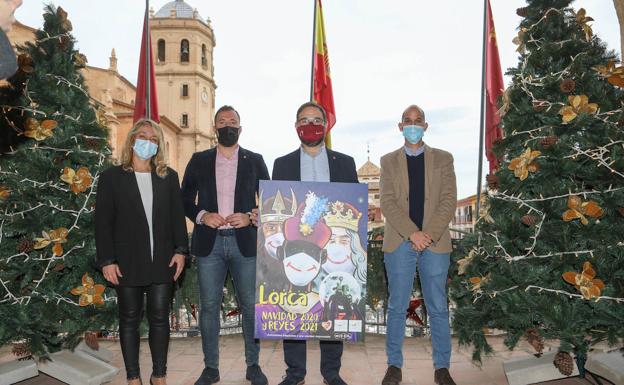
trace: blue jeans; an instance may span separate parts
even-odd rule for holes
[[[450,260],[450,253],[435,253],[427,249],[421,252],[414,250],[410,242],[404,241],[395,251],[383,254],[389,285],[389,295],[386,344],[387,364],[401,368],[403,364],[402,346],[405,334],[406,314],[409,305],[417,264],[421,285],[431,329],[433,353],[433,362],[436,369],[450,367],[451,345],[447,296],[446,290]]]
[[[228,269],[231,273],[238,302],[241,310],[246,362],[248,366],[258,364],[260,347],[259,341],[254,339],[255,278],[256,274],[256,257],[246,257],[242,255],[238,247],[236,237],[217,235],[212,252],[207,256],[197,258],[200,293],[200,326],[205,367],[218,369],[219,363],[219,350],[220,316],[224,284]]]

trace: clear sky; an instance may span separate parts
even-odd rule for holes
[[[402,110],[410,104],[418,104],[425,109],[429,127],[424,139],[429,145],[450,151],[454,155],[459,198],[476,193],[481,67],[482,0],[451,0],[435,1],[413,0],[324,0],[323,5],[338,122],[333,130],[333,148],[354,157],[359,168],[366,160],[369,143],[371,160],[378,165],[380,156],[401,146],[403,140],[397,127]],[[314,0],[184,0],[199,11],[203,18],[210,17],[216,37],[215,61],[216,105],[231,104],[241,113],[243,129],[240,140],[241,146],[263,154],[270,171],[274,159],[295,149],[299,143],[293,127],[297,106],[309,99],[313,9]],[[136,81],[144,2],[139,0],[56,0],[69,14],[80,50],[87,56],[90,65],[107,68],[111,49],[116,48],[119,72],[132,82]],[[514,11],[526,3],[522,0],[491,0],[503,70],[517,65],[518,56],[511,41],[516,34],[520,19]],[[585,7],[592,18],[594,32],[620,54],[619,28],[612,0],[578,0],[573,3],[574,8]],[[43,6],[50,1],[24,0],[24,5],[15,13],[19,21],[34,27],[41,27]],[[153,0],[149,3],[156,11],[168,1]]]

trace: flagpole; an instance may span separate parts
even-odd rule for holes
[[[476,202],[476,211],[475,216],[477,221],[479,220],[480,216],[482,181],[483,163],[484,129],[485,105],[486,60],[486,48],[487,28],[486,24],[487,20],[487,4],[488,0],[484,0],[483,28],[482,51],[482,71],[481,94],[481,109],[480,114],[479,137],[479,149],[478,170]]]
[[[149,17],[149,0],[146,0],[145,17],[144,23],[145,27],[145,31],[144,32],[146,37],[145,42],[145,60],[146,72],[145,70],[146,77],[145,81],[146,87],[146,108],[145,112],[146,114],[146,118],[151,119],[151,89],[150,79],[151,81],[150,64],[151,59],[150,50],[150,46],[151,42],[150,40]]]
[[[314,101],[314,69],[315,69],[314,65],[316,53],[315,49],[316,43],[316,27],[317,19],[316,21],[317,13],[317,6],[318,0],[314,0],[314,13],[313,22],[312,45],[311,69],[310,95],[310,101]]]

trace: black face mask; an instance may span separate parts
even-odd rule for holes
[[[17,70],[17,65],[16,56],[12,46],[5,32],[0,29],[0,79],[5,79],[11,77]]]
[[[218,143],[225,147],[230,147],[234,146],[237,142],[239,138],[240,128],[236,127],[227,126],[217,129],[217,137]]]

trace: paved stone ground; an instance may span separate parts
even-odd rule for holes
[[[467,348],[459,348],[454,340],[451,373],[459,385],[507,385],[502,363],[511,357],[528,356],[532,350],[528,345],[520,344],[514,351],[510,351],[504,346],[502,337],[490,337],[489,340],[496,352],[494,356],[485,359],[481,368],[471,364],[471,350]],[[344,352],[341,376],[351,385],[379,385],[386,370],[385,337],[378,335],[366,335],[366,344],[348,344]],[[171,340],[168,369],[168,385],[193,385],[203,368],[201,338],[180,338]],[[404,354],[405,360],[402,385],[434,385],[430,340],[425,337],[405,339]],[[245,367],[243,343],[240,335],[221,336],[220,343],[220,368],[221,380],[218,385],[246,385],[250,383],[245,380]],[[260,364],[269,379],[269,385],[276,385],[280,382],[285,369],[281,342],[262,341]],[[319,372],[320,353],[318,343],[310,342],[308,346],[308,373],[306,377],[306,385],[322,385],[322,378]],[[122,385],[126,384],[122,358],[119,343],[112,341],[101,341],[99,345],[112,351],[114,355],[112,364],[122,369],[110,385]],[[151,371],[151,358],[147,340],[142,340],[140,361],[143,378],[146,385]],[[22,385],[57,385],[62,383],[41,374],[39,377],[18,384]],[[567,385],[594,384],[587,380],[575,378],[543,383],[550,385]],[[14,359],[6,347],[0,350],[0,362]]]

